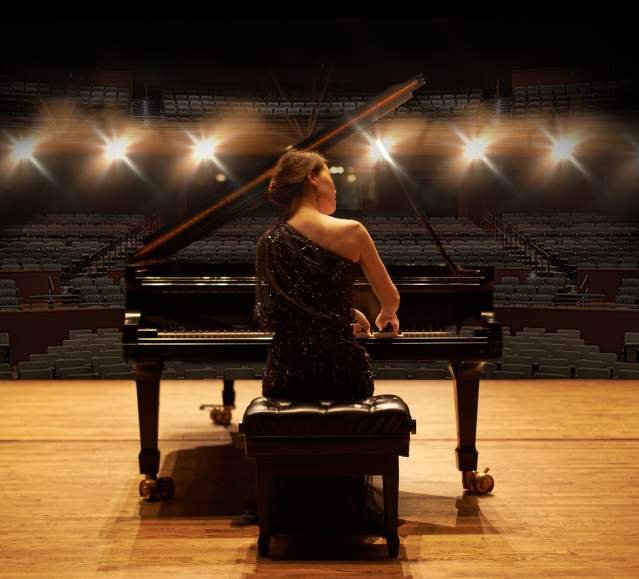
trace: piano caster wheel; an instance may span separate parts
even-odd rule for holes
[[[231,424],[232,416],[232,406],[217,406],[212,409],[210,413],[210,417],[215,424],[224,426],[228,426]]]
[[[472,493],[481,495],[488,494],[494,489],[494,480],[492,476],[488,474],[489,468],[487,467],[482,474],[475,471],[464,471],[462,474],[462,480],[464,489]]]
[[[154,502],[158,500],[159,496],[158,485],[158,480],[147,477],[139,482],[139,494],[145,501],[150,502]]]
[[[164,477],[157,479],[153,479],[148,477],[139,482],[139,494],[146,502],[154,502],[158,500],[169,499],[174,496],[175,489],[174,480],[169,477]]]

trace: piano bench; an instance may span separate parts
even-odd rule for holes
[[[411,418],[409,408],[400,397],[392,395],[380,395],[352,402],[322,401],[291,401],[261,397],[254,399],[247,408],[239,429],[244,434],[246,456],[256,460],[257,474],[257,500],[260,531],[258,541],[258,551],[261,556],[267,556],[270,548],[271,527],[269,522],[272,479],[277,476],[367,475],[376,474],[383,476],[385,533],[390,557],[397,557],[399,551],[398,520],[398,456],[409,456],[410,434],[416,432],[416,421]]]

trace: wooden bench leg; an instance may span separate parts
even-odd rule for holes
[[[268,556],[270,547],[270,524],[269,517],[271,497],[271,491],[272,475],[263,461],[258,458],[256,462],[257,472],[257,501],[259,524],[258,551],[260,556],[264,557]]]
[[[398,525],[398,487],[399,483],[398,456],[395,455],[389,459],[389,463],[383,475],[384,507],[384,512],[385,528],[389,557],[394,558],[398,557],[400,543],[397,529]]]

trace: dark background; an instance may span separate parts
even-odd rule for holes
[[[185,81],[258,80],[273,71],[290,84],[309,84],[314,71],[332,71],[334,82],[360,82],[365,79],[374,84],[398,80],[421,70],[434,86],[494,86],[497,79],[507,84],[512,68],[569,67],[591,67],[596,78],[636,78],[636,29],[633,19],[606,13],[562,15],[547,16],[538,5],[532,14],[508,17],[434,18],[325,18],[255,17],[250,19],[208,15],[197,18],[68,18],[32,16],[4,20],[6,34],[0,35],[2,62],[0,73],[10,76],[16,71],[67,70],[76,69],[130,70],[157,77],[160,83]],[[398,6],[398,11],[408,14],[411,8]],[[197,12],[185,4],[184,13]],[[323,6],[317,12],[331,12]],[[254,13],[247,5],[246,14]]]

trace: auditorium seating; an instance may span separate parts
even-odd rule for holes
[[[366,226],[377,245],[380,255],[385,262],[391,264],[414,264],[423,265],[442,263],[441,255],[431,238],[414,216],[404,215],[390,215],[382,216],[362,215],[358,217]],[[215,263],[232,262],[249,262],[255,259],[255,242],[266,229],[278,220],[273,216],[256,216],[236,220],[218,229],[215,234],[192,244],[175,255],[172,259],[198,262],[204,260]],[[517,258],[509,254],[498,242],[491,239],[482,229],[467,218],[459,219],[452,217],[432,217],[431,222],[446,251],[456,263],[474,265],[495,265],[505,267],[527,267]]]
[[[61,82],[13,80],[5,78],[0,85],[0,116],[28,119],[37,115],[36,99],[65,98],[88,110],[104,109],[121,111],[134,117],[151,116],[170,121],[195,121],[231,113],[252,113],[275,120],[284,120],[289,116],[311,117],[315,110],[319,119],[336,118],[364,103],[378,92],[371,90],[351,89],[345,86],[330,86],[321,103],[307,90],[288,89],[284,95],[262,86],[237,88],[218,85],[202,88],[179,88],[157,87],[152,91],[158,95],[135,99],[130,87],[78,85]],[[631,79],[612,79],[608,80],[569,84],[518,86],[513,88],[511,96],[487,97],[482,88],[425,88],[417,92],[414,98],[391,113],[390,117],[406,118],[449,119],[481,116],[530,117],[547,114],[562,114],[575,115],[601,111],[631,110],[634,106],[634,87]]]
[[[141,226],[144,221],[144,216],[139,214],[44,214],[32,216],[25,222],[0,227],[0,265],[2,270],[65,269],[85,258],[116,238]]]
[[[569,267],[606,268],[637,268],[639,261],[639,222],[623,220],[619,217],[597,213],[567,212],[553,212],[549,213],[537,212],[502,213],[501,219],[504,223],[510,225]]]
[[[39,115],[39,107],[35,106],[39,99],[65,99],[80,107],[90,110],[101,109],[119,110],[128,113],[131,96],[131,91],[129,87],[102,86],[82,85],[78,86],[61,82],[35,81],[14,80],[10,81],[5,79],[0,85],[0,116],[19,118],[29,118]]]
[[[270,117],[284,119],[288,116],[310,116],[317,109],[318,118],[335,118],[362,105],[375,95],[373,93],[357,95],[340,93],[327,94],[322,102],[318,104],[311,94],[291,92],[284,97],[265,94],[257,89],[246,89],[241,95],[229,89],[162,89],[162,115],[169,120],[185,121],[232,113],[252,113]],[[458,89],[453,91],[419,94],[412,100],[391,113],[390,116],[405,117],[447,118],[453,116],[479,115],[482,104],[482,89]]]
[[[512,89],[512,110],[515,117],[531,116],[546,113],[568,113],[572,114],[592,111],[611,110],[617,110],[627,108],[633,97],[633,85],[630,79],[599,81],[568,84],[517,86]]]
[[[625,306],[632,306],[639,305],[639,278],[622,278],[622,285],[618,287],[616,299],[616,303]]]
[[[514,335],[504,334],[502,358],[497,362],[497,370],[489,374],[491,378],[525,379],[534,378],[629,378],[633,372],[639,371],[639,364],[624,362],[622,353],[599,352],[599,345],[586,344],[580,336],[579,330],[559,329],[555,332],[547,332],[544,328],[528,327]]]

